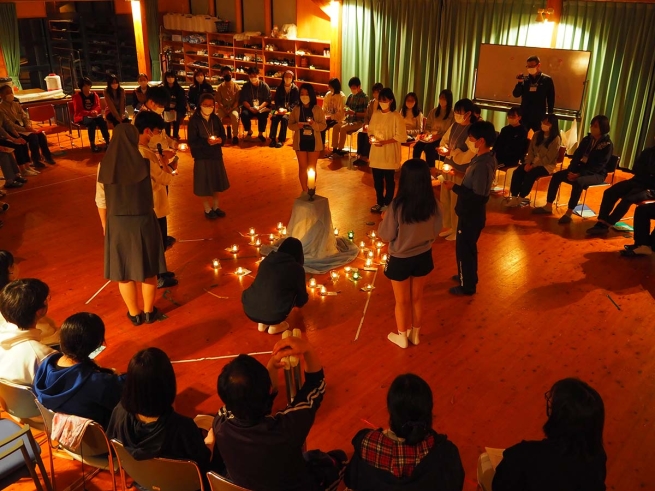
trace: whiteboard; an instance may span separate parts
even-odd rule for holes
[[[582,107],[584,92],[584,85],[586,81],[591,52],[585,51],[486,44],[481,44],[480,48],[474,94],[475,100],[515,104],[520,104],[520,98],[512,97],[512,92],[517,82],[516,76],[520,73],[527,75],[526,62],[527,58],[533,55],[540,56],[542,72],[552,77],[555,88],[555,109],[579,112]]]

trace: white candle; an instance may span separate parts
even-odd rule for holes
[[[338,228],[334,228],[334,230],[333,231],[335,236],[338,236],[339,234],[339,230]]]
[[[339,277],[338,272],[333,270],[333,271],[330,272],[330,275],[333,280]]]
[[[311,288],[315,288],[316,286],[316,282],[315,278],[310,278],[309,283],[309,287]]]
[[[277,226],[277,230],[281,230],[284,226],[282,222],[278,222]]]
[[[287,228],[285,227],[283,227],[281,231],[281,234],[284,236],[288,235],[287,234]]]
[[[320,293],[321,295],[325,295],[327,292],[327,290],[325,286],[321,286]]]
[[[351,268],[350,266],[346,266],[344,269],[347,275],[348,274],[351,272]]]
[[[309,167],[307,171],[308,180],[307,181],[307,187],[310,189],[314,189],[316,186],[316,172],[314,168],[313,167]]]
[[[367,291],[371,291],[373,288],[374,287],[370,284],[368,284],[365,286],[365,290]]]
[[[388,256],[387,254],[383,254],[381,258],[381,262],[384,264],[388,261]]]
[[[374,256],[374,255],[373,251],[369,251],[368,253],[368,257],[371,258],[375,257]]]
[[[250,236],[254,236],[255,234],[255,228],[251,227],[249,230],[249,234]]]
[[[442,168],[443,172],[450,172],[452,170],[452,166],[449,164],[445,163]]]
[[[218,258],[214,258],[212,261],[212,267],[215,269],[219,269],[221,265],[220,266],[220,262]]]
[[[379,249],[381,249],[383,246],[383,242],[379,241],[376,244],[376,248]]]
[[[255,244],[258,248],[261,244],[261,241],[258,237],[255,241]]]
[[[239,275],[243,275],[243,269],[242,267],[238,267],[236,271],[236,274]]]
[[[188,149],[188,145],[184,143],[178,145],[178,150],[182,151],[186,151]]]
[[[370,236],[371,239],[375,239],[376,237],[376,235],[375,231],[371,231]]]
[[[366,258],[366,267],[371,267],[372,265],[372,259],[368,258],[367,260]]]
[[[218,138],[214,135],[212,135],[208,138],[212,141],[214,141]]]
[[[238,251],[238,245],[234,244],[235,245],[232,245],[231,249],[233,253],[239,252]]]
[[[359,245],[361,249],[364,249],[366,245],[364,241],[360,241],[360,244]]]
[[[271,234],[269,235],[269,239],[272,243],[275,239],[275,235],[274,234]]]

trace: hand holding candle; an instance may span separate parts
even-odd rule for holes
[[[442,169],[443,173],[451,173],[452,171],[453,170],[451,165],[446,163],[444,163]]]

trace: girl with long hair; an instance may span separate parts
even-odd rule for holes
[[[126,96],[125,91],[120,85],[119,79],[114,74],[107,77],[107,86],[104,90],[104,96],[106,105],[105,114],[105,119],[110,122],[115,126],[121,123],[129,123],[131,120],[127,117],[125,112],[126,104]]]

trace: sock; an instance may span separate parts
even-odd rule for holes
[[[213,209],[215,210],[219,208],[219,199],[216,197],[214,197],[213,200],[213,205],[214,203]]]
[[[412,327],[410,331],[409,330],[408,338],[411,343],[415,345],[418,345],[420,341],[419,342],[419,337],[420,327]]]
[[[391,342],[404,349],[408,347],[407,331],[403,332],[389,333],[388,338]]]
[[[205,213],[209,213],[212,209],[209,203],[209,200],[205,199],[203,199],[203,204],[205,212]]]

